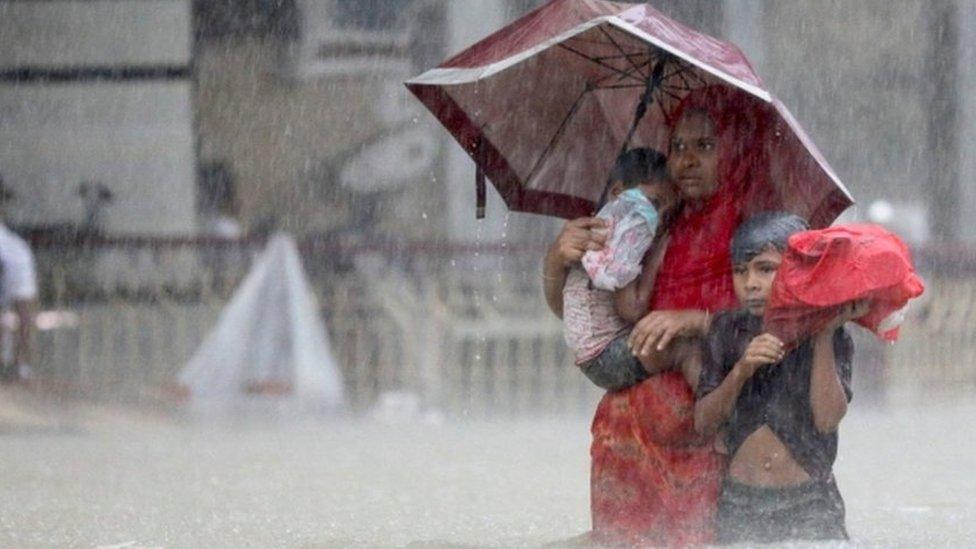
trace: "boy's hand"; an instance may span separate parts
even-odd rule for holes
[[[837,316],[828,327],[828,331],[832,334],[837,329],[844,325],[846,322],[860,318],[869,312],[871,304],[869,300],[863,299],[846,303],[842,306],[841,310]]]
[[[782,341],[770,334],[764,333],[752,339],[739,361],[738,365],[747,377],[751,377],[760,368],[764,366],[777,363],[781,361],[785,355],[784,345]]]

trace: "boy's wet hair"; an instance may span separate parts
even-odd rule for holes
[[[764,251],[772,247],[781,252],[785,250],[790,236],[809,229],[809,225],[802,217],[786,212],[764,212],[751,217],[739,225],[733,237],[731,244],[731,259],[733,265],[746,263]]]
[[[622,153],[617,159],[610,175],[610,182],[619,182],[627,189],[632,188],[641,183],[663,181],[667,178],[666,167],[667,158],[663,153],[651,148],[635,148]]]

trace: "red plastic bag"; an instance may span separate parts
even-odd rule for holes
[[[900,238],[878,225],[865,225],[838,226],[798,233],[790,238],[774,282],[764,318],[765,330],[779,338],[789,346],[825,328],[839,313],[844,303],[865,299],[870,301],[870,312],[855,321],[873,332],[885,341],[895,341],[898,336],[898,317],[910,300],[921,295],[924,290],[923,282],[916,272],[908,248]]]

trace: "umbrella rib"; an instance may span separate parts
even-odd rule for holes
[[[640,82],[644,82],[641,80],[636,78],[630,73],[617,68],[611,65],[604,63],[586,55],[564,44],[559,44],[559,47],[577,55],[604,68],[608,69],[618,74],[623,78],[632,78]]]
[[[597,81],[597,86],[604,81],[614,78],[616,75],[611,74]],[[632,78],[637,79],[635,75],[635,71],[625,71],[627,75]],[[650,59],[640,65],[640,69],[646,67],[650,64]],[[637,70],[637,74],[641,76],[641,81],[646,81],[646,78]],[[616,78],[618,82],[622,81],[624,79],[623,75]]]
[[[664,80],[672,79],[672,77],[680,75],[683,71],[688,70],[681,66],[676,63],[673,72],[668,73],[664,76]]]
[[[592,89],[588,84],[575,101],[555,132],[546,147],[540,155],[524,183],[526,187],[530,184],[537,174],[546,159],[554,148],[556,143],[562,136],[570,120],[579,108],[584,98]]]
[[[611,55],[599,56],[594,57],[594,59],[602,60],[606,60],[626,58],[633,58],[640,57],[649,55],[645,52],[637,52],[635,53],[627,53]]]
[[[630,58],[626,53],[622,47],[613,38],[606,30],[603,26],[599,26],[598,28],[600,31],[612,44],[626,59],[640,76],[646,78],[650,75],[645,75],[641,72],[639,68]]]
[[[657,103],[660,110],[661,111],[662,119],[666,121],[669,119],[669,115],[666,111],[663,103],[664,102],[659,100]]]
[[[604,82],[616,78],[618,82],[622,80],[626,77],[634,78],[633,73],[625,71],[625,75],[618,75],[612,73],[598,79],[591,84],[594,87],[598,87]]]
[[[621,84],[619,85],[614,85],[599,87],[594,89],[603,90],[607,90],[630,89],[644,89],[647,87],[643,85],[627,84]]]
[[[661,93],[668,95],[668,96],[677,101],[681,101],[681,97],[672,92],[662,88],[660,88]]]
[[[681,64],[681,70],[678,74],[681,76],[690,76],[697,80],[698,86],[705,86],[706,82],[702,76],[696,71],[691,69],[690,65],[685,64]],[[682,78],[689,87],[690,91],[690,84],[688,84],[686,79]]]
[[[638,66],[635,66],[635,72],[640,75],[642,80],[646,81],[648,77],[643,74],[640,70],[641,69],[649,67],[651,64],[653,59],[649,56],[645,61]]]
[[[682,69],[677,72],[677,76],[681,79],[685,86],[685,90],[690,92],[692,89],[691,85],[688,81],[686,77],[686,70]]]
[[[603,86],[603,83],[616,78],[618,82],[624,80],[625,76],[611,73],[594,81],[589,84],[592,89],[624,89],[641,88],[645,87],[645,84],[628,85],[624,84],[615,84],[611,86]],[[649,56],[641,65],[641,67],[645,67],[649,65],[652,60]],[[626,75],[632,78],[635,78],[632,72],[626,70]]]

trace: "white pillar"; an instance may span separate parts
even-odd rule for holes
[[[960,193],[961,204],[958,236],[964,242],[976,242],[976,164],[976,147],[972,144],[976,143],[976,101],[972,101],[972,90],[976,89],[976,3],[969,0],[957,0],[958,32],[957,86],[958,116],[957,120]]]
[[[494,242],[502,239],[508,214],[507,207],[490,182],[487,183],[486,219],[475,219],[475,166],[472,160],[454,140],[450,138],[445,162],[447,206],[447,225],[448,235],[452,240],[464,242]],[[507,12],[504,0],[453,0],[446,4],[448,28],[448,51],[452,54],[457,53],[505,25]]]
[[[763,23],[764,0],[726,0],[723,8],[724,30],[724,38],[734,43],[741,48],[760,76],[763,72],[765,45],[765,35]]]

